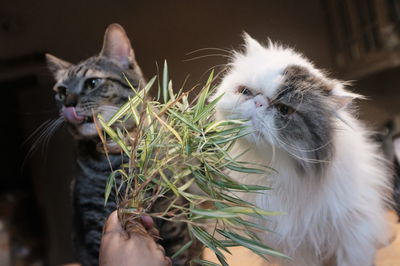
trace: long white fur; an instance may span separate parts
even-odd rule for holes
[[[323,176],[315,176],[310,172],[303,174],[296,171],[295,162],[292,154],[282,147],[289,144],[280,143],[277,134],[278,129],[274,124],[272,118],[260,116],[253,101],[242,101],[243,94],[237,93],[237,87],[243,85],[261,92],[266,96],[272,97],[282,81],[282,72],[288,65],[299,65],[305,67],[312,73],[318,77],[332,83],[334,88],[333,94],[349,100],[360,96],[345,90],[343,84],[335,80],[330,80],[308,60],[291,49],[281,47],[270,42],[268,46],[263,46],[249,36],[245,34],[245,53],[237,52],[230,64],[231,68],[222,81],[214,97],[224,94],[217,106],[217,119],[249,119],[248,125],[262,134],[255,133],[237,142],[231,154],[239,154],[250,148],[241,160],[269,165],[278,172],[264,176],[246,175],[242,173],[232,172],[231,176],[243,183],[267,185],[273,187],[271,191],[261,194],[247,194],[246,198],[264,209],[284,212],[286,214],[258,221],[276,232],[259,234],[265,243],[292,257],[294,261],[278,261],[282,265],[311,266],[322,265],[333,258],[338,266],[372,266],[377,247],[386,243],[388,236],[388,227],[384,217],[386,196],[388,190],[389,174],[377,146],[369,140],[369,133],[361,123],[343,108],[337,111],[336,129],[333,133],[334,156]]]

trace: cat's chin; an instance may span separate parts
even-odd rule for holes
[[[257,129],[257,124],[255,120],[253,119],[250,120],[249,120],[243,125],[249,127],[245,130],[247,131],[248,129],[248,134],[241,138],[244,141],[249,143],[250,144],[261,145],[263,146],[267,144],[266,136],[265,135],[261,130]]]
[[[72,132],[73,136],[77,139],[83,139],[94,138],[98,137],[98,131],[96,125],[96,123],[92,122],[86,122],[78,125],[74,125],[73,128]],[[135,126],[131,123],[127,122],[124,126],[125,129],[130,130]]]
[[[85,137],[93,137],[98,136],[98,131],[97,131],[95,123],[90,123],[84,123],[78,126],[78,130],[81,135]]]
[[[253,130],[246,135],[241,138],[240,140],[247,143],[251,145],[255,145],[260,147],[269,146],[265,136],[263,132],[257,130]]]
[[[74,138],[77,139],[85,139],[94,138],[98,136],[98,134],[95,123],[87,122],[77,125],[74,125],[70,127],[70,131]]]

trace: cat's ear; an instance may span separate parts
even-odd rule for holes
[[[249,35],[248,33],[244,32],[243,35],[245,50],[246,54],[250,54],[255,52],[259,52],[259,51],[264,49],[262,45],[256,40]]]
[[[117,62],[126,69],[131,68],[136,65],[134,52],[131,46],[130,41],[126,34],[125,30],[118,24],[115,23],[108,26],[105,33],[103,45],[100,55],[111,59]]]
[[[330,92],[331,96],[336,106],[337,110],[345,107],[349,105],[353,100],[358,99],[366,99],[365,96],[355,93],[348,91],[344,88],[344,84],[339,81],[334,81],[334,83],[333,87]]]
[[[63,72],[71,66],[72,66],[72,64],[66,61],[56,57],[50,54],[45,54],[47,63],[49,69],[52,73],[55,79],[58,79],[61,73]]]

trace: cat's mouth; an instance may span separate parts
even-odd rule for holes
[[[75,107],[66,107],[62,109],[61,114],[64,118],[67,121],[73,124],[77,125],[85,123],[94,123],[94,121],[93,116],[86,116],[78,114]]]
[[[67,122],[71,125],[72,125],[71,129],[75,137],[80,138],[84,137],[84,138],[97,136],[97,129],[94,120],[93,115],[87,115],[77,112],[76,108],[74,107],[63,107],[60,113],[60,114],[65,120]]]
[[[86,123],[94,123],[94,121],[93,116],[86,116],[83,122]]]
[[[69,123],[73,132],[76,137],[93,137],[97,136],[98,132],[98,126],[95,120],[94,115],[101,114],[104,119],[107,120],[113,116],[115,112],[113,111],[105,111],[100,109],[94,110],[89,111],[91,112],[81,112],[74,107],[63,107],[60,114],[65,120],[65,121]],[[127,120],[124,126],[128,129],[134,127],[133,120]]]
[[[61,113],[65,120],[73,124],[79,124],[85,121],[85,117],[77,114],[76,111],[75,107],[66,107],[62,109]]]

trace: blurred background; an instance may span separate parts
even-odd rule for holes
[[[101,49],[105,28],[111,23],[117,22],[123,26],[131,40],[138,61],[147,77],[151,77],[157,73],[156,63],[161,66],[166,58],[174,84],[180,86],[190,73],[187,89],[198,82],[209,68],[225,63],[227,59],[221,55],[205,56],[221,52],[209,50],[187,54],[198,49],[207,48],[239,49],[242,42],[241,35],[244,30],[263,43],[269,38],[293,47],[315,62],[318,67],[327,70],[335,77],[347,80],[354,80],[352,90],[368,96],[369,100],[360,103],[359,115],[373,128],[382,132],[380,139],[397,134],[395,119],[400,110],[400,2],[396,0],[307,0],[213,1],[209,0],[197,1],[137,1],[133,0],[97,1],[4,0],[0,2],[0,66],[1,112],[4,116],[1,125],[2,152],[0,183],[0,265],[58,265],[74,262],[71,239],[70,183],[74,172],[74,155],[73,142],[65,128],[57,131],[49,141],[30,154],[33,140],[25,141],[45,120],[58,117],[53,98],[53,80],[45,65],[44,53],[48,52],[66,60],[75,63],[98,53]]]

